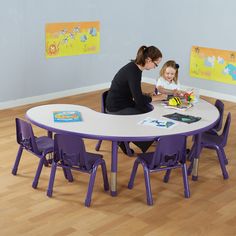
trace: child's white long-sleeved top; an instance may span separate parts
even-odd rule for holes
[[[158,88],[158,86],[162,86],[163,88],[173,90],[175,89],[180,90],[180,84],[177,80],[177,85],[175,82],[171,82],[171,83],[166,80],[162,77],[159,77],[156,84],[156,88]]]

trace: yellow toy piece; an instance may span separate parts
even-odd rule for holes
[[[195,98],[196,97],[192,94],[191,96],[190,94],[190,102],[192,102]]]
[[[171,106],[177,106],[181,105],[182,102],[181,101],[179,97],[172,97],[174,98],[169,99],[168,104]]]

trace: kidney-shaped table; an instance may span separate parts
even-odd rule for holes
[[[51,132],[60,133],[71,133],[80,135],[83,138],[106,140],[112,141],[111,168],[111,176],[110,180],[111,188],[111,195],[114,196],[117,194],[117,160],[118,142],[123,141],[148,141],[153,140],[160,136],[179,134],[190,136],[195,135],[195,139],[196,143],[200,139],[201,133],[213,127],[219,118],[219,112],[215,106],[201,99],[194,106],[185,111],[178,111],[166,108],[159,102],[152,103],[154,109],[148,113],[137,115],[112,115],[98,112],[87,107],[78,105],[62,104],[56,104],[44,105],[31,108],[26,113],[27,119],[33,124]],[[162,128],[138,124],[139,122],[148,117],[164,120],[170,120],[162,116],[174,112],[201,117],[201,120],[190,124],[182,122],[174,121],[176,123],[172,127],[166,128]],[[78,122],[54,122],[53,111],[79,111],[82,116],[82,121]],[[198,158],[199,153],[196,153],[194,161],[194,167],[192,173],[193,177],[197,180]]]

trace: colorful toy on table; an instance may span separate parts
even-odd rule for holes
[[[193,102],[195,97],[193,93],[193,91],[189,93],[185,92],[187,93],[184,94],[185,100],[189,103]]]
[[[182,104],[182,103],[179,97],[173,97],[169,99],[168,104],[170,106],[178,106]]]

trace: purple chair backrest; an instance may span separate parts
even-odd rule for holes
[[[86,151],[85,148],[82,138],[77,135],[56,134],[55,133],[54,146],[54,158],[55,162],[60,161],[64,164],[71,166],[76,166],[86,170],[90,169],[87,158],[85,158]]]
[[[157,142],[156,151],[155,149],[154,157],[150,166],[150,168],[167,167],[178,165],[179,161],[185,162],[186,160],[186,136],[180,135],[172,135],[170,136],[165,136],[158,138]]]
[[[226,146],[229,132],[231,120],[231,113],[229,112],[226,119],[223,131],[221,135],[222,139],[222,145],[223,147]]]
[[[215,103],[215,105],[219,111],[220,115],[219,119],[217,123],[213,128],[214,130],[219,131],[221,130],[223,123],[224,106],[224,104],[221,100],[217,99]]]
[[[16,125],[16,132],[17,142],[18,144],[23,146],[25,149],[30,151],[38,155],[40,155],[40,151],[39,151],[36,143],[35,138],[31,124],[25,121],[18,118],[15,119]]]

